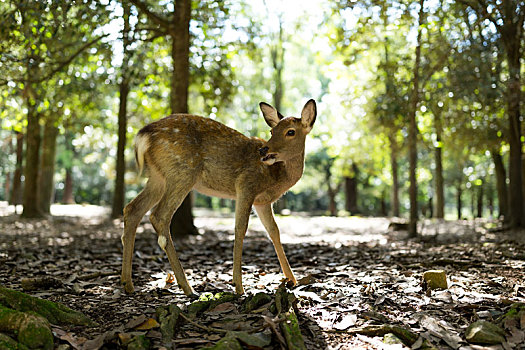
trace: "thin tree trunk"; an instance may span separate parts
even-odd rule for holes
[[[495,167],[496,181],[496,185],[498,197],[499,216],[504,218],[506,222],[508,219],[508,200],[506,178],[506,172],[503,161],[503,157],[501,155],[499,150],[492,150],[491,153],[492,157]]]
[[[188,107],[189,69],[189,49],[190,43],[189,28],[189,24],[191,16],[191,0],[181,0],[175,2],[174,19],[171,27],[170,36],[172,44],[172,48],[171,52],[173,69],[170,84],[170,105],[172,113],[188,113]],[[175,237],[183,237],[192,234],[196,234],[197,230],[193,223],[192,204],[191,192],[184,200],[173,216],[170,225],[171,234]]]
[[[330,215],[335,217],[336,215],[337,217],[337,208],[335,199],[336,195],[336,194],[335,190],[330,187],[328,190],[329,203],[329,207]]]
[[[413,238],[417,236],[418,205],[417,200],[417,181],[416,177],[417,161],[417,130],[416,113],[419,100],[419,74],[421,58],[421,45],[422,27],[424,19],[424,13],[423,8],[424,4],[424,0],[419,1],[420,6],[418,18],[418,28],[417,41],[415,53],[415,59],[413,72],[412,91],[410,99],[409,114],[408,112],[409,128],[408,142],[409,150],[409,180],[410,184],[409,191],[410,206],[409,229],[409,236]]]
[[[510,150],[509,154],[510,204],[509,208],[510,220],[510,224],[512,228],[520,228],[525,226],[525,215],[523,202],[522,169],[522,154],[521,150],[522,144],[521,139],[520,116],[520,97],[521,93],[520,74],[520,47],[521,43],[519,38],[517,42],[509,43],[505,41],[506,45],[507,60],[509,68],[509,79],[507,89],[507,104],[509,123],[509,142]]]
[[[444,181],[443,176],[442,153],[442,125],[440,112],[434,114],[435,119],[434,123],[436,132],[436,138],[435,157],[436,169],[435,167],[436,185],[436,218],[444,218]]]
[[[460,184],[458,182],[456,189],[456,197],[457,215],[457,219],[460,220],[462,219],[462,189]]]
[[[130,21],[129,21],[131,9],[129,3],[123,2],[124,11],[123,44],[123,59],[121,69],[121,81],[119,85],[119,101],[118,124],[118,139],[116,161],[116,174],[111,217],[114,218],[122,217],[125,199],[125,173],[126,169],[125,162],[126,133],[127,125],[127,102],[130,89],[129,68],[128,70],[129,60],[129,54],[128,47],[130,43]]]
[[[477,197],[477,210],[476,217],[480,218],[483,217],[483,197],[484,193],[483,189],[484,185],[482,182],[482,184],[478,186]]]
[[[40,116],[36,110],[36,102],[33,97],[27,96],[27,106],[28,110],[27,114],[26,161],[26,165],[24,171],[25,182],[23,194],[23,209],[22,216],[28,218],[37,218],[43,215],[39,208],[39,176],[40,154],[40,145],[41,141],[40,130]],[[32,94],[28,90],[26,94]],[[32,89],[29,86],[27,90]]]
[[[357,184],[358,169],[355,163],[352,166],[352,171],[353,173],[351,177],[347,176],[344,177],[345,185],[345,209],[353,215],[358,214],[359,212],[357,204],[357,199],[358,195]]]
[[[285,52],[283,44],[283,27],[281,19],[279,17],[279,30],[277,43],[271,48],[271,53],[272,63],[274,70],[274,79],[275,87],[273,95],[274,105],[277,111],[281,111],[281,107],[283,95],[283,82],[282,77],[284,66],[284,52]]]
[[[398,166],[398,147],[396,139],[394,134],[389,137],[390,143],[390,147],[391,149],[390,154],[392,177],[392,191],[391,195],[392,207],[392,215],[395,217],[400,217],[399,189]]]
[[[65,171],[65,175],[63,196],[61,202],[64,204],[75,204],[73,189],[73,182],[72,165],[75,152],[72,142],[73,137],[70,133],[66,131],[65,136],[65,145],[68,152],[70,159],[66,160]]]
[[[9,204],[15,205],[15,209],[17,205],[22,204],[22,185],[21,178],[23,171],[23,154],[24,134],[15,130],[16,138],[16,167],[14,173],[11,189],[9,197]]]
[[[55,124],[54,120],[48,120],[44,126],[44,130],[42,146],[42,151],[40,171],[40,182],[39,186],[40,188],[39,207],[43,214],[50,214],[50,207],[54,197],[55,188],[54,183],[55,162],[56,148],[56,139],[59,132],[58,128]]]

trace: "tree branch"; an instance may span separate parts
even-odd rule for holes
[[[49,79],[54,75],[59,72],[67,66],[86,49],[88,48],[105,37],[109,35],[109,32],[96,38],[91,41],[87,42],[83,45],[73,54],[64,61],[58,63],[58,66],[50,72],[41,78],[33,80],[32,79],[28,79],[29,82],[34,83],[41,82],[45,81]]]
[[[147,4],[140,0],[130,0],[132,4],[133,4],[142,12],[153,22],[165,29],[166,28],[170,26],[170,22],[169,19],[152,11],[150,11]]]

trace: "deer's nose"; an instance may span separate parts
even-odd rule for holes
[[[270,147],[266,146],[261,148],[260,147],[259,152],[261,156],[265,156],[267,153],[269,149],[269,148]]]

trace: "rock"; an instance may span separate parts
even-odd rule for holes
[[[503,329],[496,325],[487,321],[476,321],[470,325],[467,329],[465,333],[466,338],[469,343],[491,345],[502,344],[505,340],[505,333]]]
[[[433,290],[438,289],[447,289],[448,287],[446,275],[445,271],[441,270],[430,270],[423,273],[423,280],[427,287],[427,289]]]

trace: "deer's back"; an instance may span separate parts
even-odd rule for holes
[[[196,184],[194,188],[203,193],[220,197],[235,198],[235,180],[243,174],[249,174],[255,178],[259,175],[264,177],[266,166],[261,162],[258,150],[263,144],[262,140],[254,138],[249,138],[237,131],[211,119],[193,115],[176,114],[151,123],[140,130],[139,136],[148,136],[148,149],[145,156],[147,166],[156,168],[166,178],[173,176],[194,176]]]

